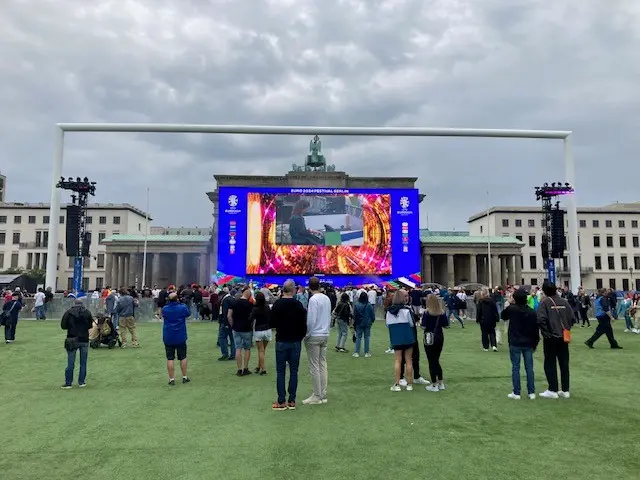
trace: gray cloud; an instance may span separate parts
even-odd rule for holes
[[[48,201],[54,123],[80,121],[326,125],[406,125],[499,128],[573,129],[579,203],[595,205],[617,200],[638,200],[634,158],[640,148],[639,125],[640,7],[633,1],[567,0],[563,2],[491,0],[389,0],[382,2],[347,0],[275,0],[231,1],[107,0],[86,1],[5,0],[0,3],[0,59],[0,168],[8,177],[8,198],[17,201]],[[213,173],[282,174],[305,156],[308,138],[186,135],[71,134],[67,136],[65,175],[88,175],[98,182],[97,201],[128,202],[144,207],[145,188],[151,188],[153,217],[165,225],[209,225],[211,208],[204,193],[214,186]],[[421,217],[433,229],[465,228],[467,216],[490,204],[533,204],[532,186],[563,178],[561,142],[469,139],[383,139],[334,137],[322,139],[331,162],[352,175],[415,175],[429,199]],[[603,171],[609,181],[602,189]]]

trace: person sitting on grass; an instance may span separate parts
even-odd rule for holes
[[[415,334],[414,321],[411,310],[407,304],[408,296],[407,292],[403,290],[397,290],[393,296],[392,305],[387,309],[386,318],[386,324],[389,330],[390,341],[394,351],[394,371],[395,381],[390,391],[397,392],[401,391],[400,381],[401,377],[401,363],[404,358],[406,365],[407,391],[412,391],[413,367],[412,356],[414,345],[416,341]]]
[[[501,314],[502,319],[508,324],[508,337],[512,370],[512,382],[513,388],[512,393],[508,394],[508,398],[517,400],[521,398],[520,362],[521,356],[524,360],[528,395],[531,400],[535,399],[535,385],[533,365],[533,354],[539,342],[539,328],[537,322],[536,312],[527,305],[527,292],[521,288],[512,294],[513,303],[506,307]]]
[[[178,294],[174,292],[168,296],[169,303],[162,309],[163,329],[163,342],[165,346],[165,350],[167,362],[167,368],[170,386],[175,385],[174,368],[174,362],[176,355],[180,363],[182,375],[182,383],[187,383],[191,381],[187,375],[187,331],[186,320],[190,315],[190,310],[188,306],[178,301]]]

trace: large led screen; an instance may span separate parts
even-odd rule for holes
[[[413,189],[392,190],[309,188],[292,189],[219,187],[218,249],[218,270],[226,274],[278,283],[286,277],[300,280],[316,274],[329,283],[340,284],[372,282],[410,275],[420,270],[418,216],[418,191]]]

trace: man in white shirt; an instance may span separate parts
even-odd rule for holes
[[[37,320],[46,320],[45,309],[44,305],[45,301],[45,297],[44,288],[40,287],[34,297],[35,302],[34,307],[35,314]]]
[[[369,305],[370,303],[373,308],[374,312],[376,311],[377,297],[378,297],[377,292],[374,287],[371,287],[368,291],[367,293]]]
[[[311,396],[303,401],[303,405],[315,405],[327,403],[327,392],[328,374],[326,357],[331,318],[331,303],[329,297],[320,291],[320,283],[318,277],[312,277],[309,281],[309,289],[311,293],[307,310],[307,335],[304,340],[307,353],[313,392]]]

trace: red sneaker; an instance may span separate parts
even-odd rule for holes
[[[296,408],[296,403],[295,401],[293,402],[288,402],[286,405],[287,409],[291,410],[295,410]]]
[[[281,404],[277,402],[274,402],[272,406],[272,410],[276,410],[280,411],[283,410],[287,410],[287,405],[284,403]]]

